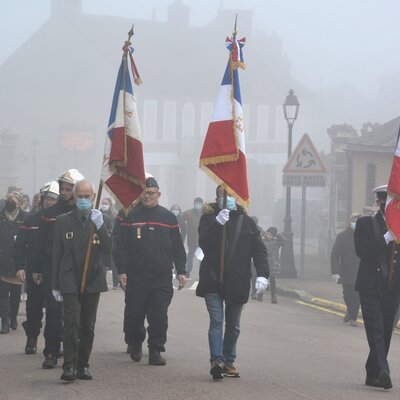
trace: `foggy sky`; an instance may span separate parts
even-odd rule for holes
[[[395,0],[224,0],[183,0],[184,4],[191,7],[191,24],[197,26],[205,25],[216,16],[218,8],[241,9],[253,9],[255,29],[278,35],[282,40],[283,48],[292,63],[294,77],[314,91],[322,87],[338,86],[345,82],[353,85],[362,93],[372,98],[377,92],[380,75],[400,73],[400,55],[398,48],[400,41],[400,28],[396,17],[400,14],[400,2]],[[0,49],[0,64],[34,32],[50,15],[50,0],[0,0],[1,9],[0,24],[0,34],[2,38],[2,45]],[[123,16],[130,16],[134,19],[150,19],[154,11],[158,20],[166,19],[167,8],[174,0],[151,0],[143,1],[121,0],[82,0],[83,13]],[[246,31],[239,34],[246,35]]]

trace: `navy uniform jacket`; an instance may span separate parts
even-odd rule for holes
[[[361,259],[358,271],[355,288],[358,292],[367,294],[378,295],[383,295],[389,291],[395,290],[399,290],[400,284],[400,255],[398,249],[400,245],[396,245],[395,253],[393,277],[389,286],[387,284],[387,275],[384,271],[388,271],[392,249],[395,244],[394,241],[387,244],[383,236],[387,231],[386,223],[380,211],[373,217],[363,217],[357,220],[357,222],[354,236],[355,248],[357,254]],[[373,226],[373,218],[375,219],[379,232],[375,232]]]
[[[56,290],[60,290],[61,294],[77,294],[80,290],[84,261],[89,239],[89,228],[92,223],[89,213],[84,223],[76,207],[74,210],[57,218],[54,229],[53,256],[52,288]],[[86,282],[85,293],[98,293],[107,291],[106,274],[106,269],[101,260],[101,253],[111,255],[111,237],[104,222],[98,231],[94,226],[94,233],[92,239],[92,248]]]
[[[114,229],[116,237],[116,256],[115,260],[119,274],[125,273],[129,276],[134,276],[148,278],[158,278],[171,276],[173,267],[175,266],[177,273],[184,275],[186,272],[186,253],[183,245],[177,220],[174,214],[165,208],[159,205],[152,208],[145,208],[141,204],[132,210],[122,221],[117,220]]]

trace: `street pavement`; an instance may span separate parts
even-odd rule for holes
[[[394,387],[391,391],[366,387],[363,383],[365,378],[364,365],[368,350],[363,327],[351,327],[342,323],[342,314],[323,307],[316,308],[311,304],[291,296],[278,296],[279,304],[270,304],[268,293],[262,302],[250,300],[243,312],[236,367],[241,371],[241,379],[226,378],[219,382],[213,382],[209,374],[207,333],[208,317],[203,299],[197,298],[194,292],[196,281],[192,280],[186,288],[175,292],[169,312],[169,327],[166,357],[168,366],[161,367],[149,366],[147,362],[147,348],[141,363],[135,363],[131,361],[123,341],[122,327],[124,299],[122,290],[110,291],[102,295],[99,308],[95,339],[90,369],[94,377],[93,381],[77,381],[73,383],[62,383],[59,379],[62,372],[61,365],[52,370],[42,370],[41,365],[43,358],[41,354],[24,355],[25,336],[21,327],[7,335],[0,335],[0,400],[49,400],[80,399],[84,400],[135,399],[199,400],[206,399],[286,399],[340,399],[365,400],[383,398],[398,399],[400,395],[400,336],[394,335],[389,359]],[[18,322],[24,321],[23,303]],[[305,286],[298,280],[291,280],[292,284]],[[43,337],[39,341],[39,353],[43,348]]]

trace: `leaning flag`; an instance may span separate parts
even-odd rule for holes
[[[396,149],[394,157],[391,171],[387,191],[387,196],[385,213],[386,221],[388,228],[391,232],[396,242],[396,243],[400,243],[400,140],[399,142],[400,134],[400,129],[399,131],[397,141]]]
[[[124,44],[122,60],[118,73],[117,80],[114,92],[106,139],[105,151],[103,159],[102,180],[115,199],[126,209],[134,204],[145,188],[145,174],[143,156],[142,136],[137,113],[137,108],[133,89],[132,80],[137,84],[141,83],[132,55],[133,49],[129,40],[133,33],[131,30],[128,41]]]
[[[200,157],[200,167],[218,183],[222,185],[231,196],[235,197],[236,201],[245,208],[249,204],[249,199],[246,164],[243,118],[241,95],[240,90],[238,68],[244,68],[242,48],[245,43],[245,38],[237,40],[235,31],[232,38],[226,38],[226,45],[230,53],[228,62],[215,106],[211,122],[210,122]]]

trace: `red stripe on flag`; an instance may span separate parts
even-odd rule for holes
[[[399,157],[395,155],[393,161],[391,173],[389,180],[388,187],[388,192],[400,195],[400,157]]]
[[[105,181],[105,183],[115,195],[123,206],[125,208],[127,208],[139,197],[143,190],[142,188],[127,180],[115,174]]]
[[[113,129],[111,148],[110,152],[109,161],[111,165],[114,162],[125,162],[126,153],[125,148],[125,128],[123,127],[118,127]]]
[[[226,155],[235,154],[237,150],[236,146],[235,139],[233,132],[233,120],[227,120],[223,121],[211,122],[209,125],[206,137],[203,148],[201,154],[200,159],[204,159]]]

